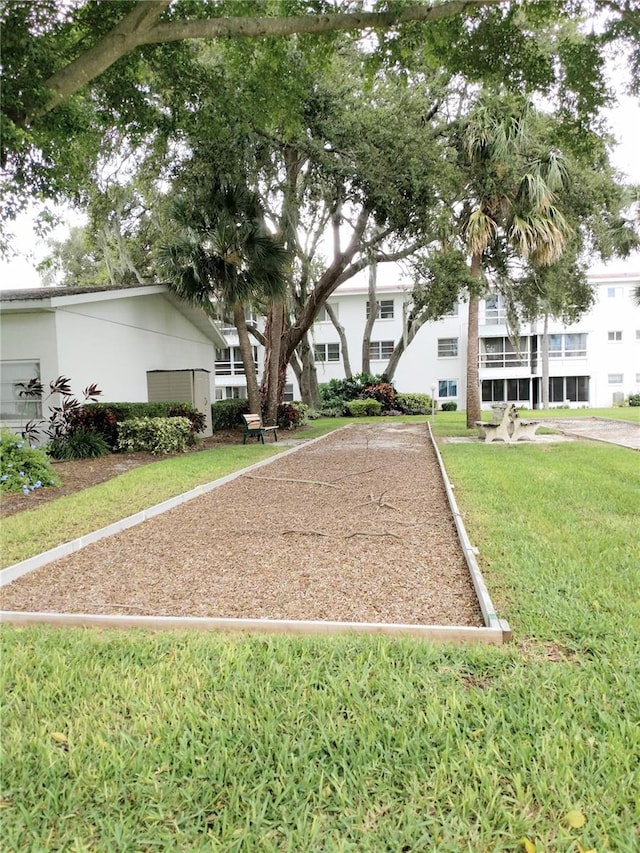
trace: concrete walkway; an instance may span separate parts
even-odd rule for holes
[[[640,409],[639,414],[635,422],[594,417],[586,418],[555,418],[542,421],[543,425],[557,429],[567,435],[583,438],[602,441],[615,444],[640,451]]]

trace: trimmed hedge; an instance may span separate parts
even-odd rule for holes
[[[242,415],[249,413],[248,401],[245,399],[229,399],[215,402],[211,405],[213,431],[234,429],[242,425]]]
[[[158,418],[185,417],[190,421],[191,439],[195,438],[196,433],[204,431],[206,427],[206,416],[191,404],[177,401],[148,403],[144,402],[131,403],[125,402],[98,403],[85,405],[71,418],[73,430],[83,430],[100,434],[112,450],[117,449],[119,434],[118,424],[130,420],[141,418]]]
[[[396,397],[396,407],[404,414],[410,415],[427,414],[431,414],[432,400],[430,395],[423,393],[399,393]],[[437,409],[437,400],[434,407]]]
[[[191,435],[191,423],[188,418],[181,417],[155,418],[146,417],[127,420],[118,424],[119,430],[118,449],[125,452],[146,451],[156,454],[160,453],[185,452]]]
[[[353,400],[346,403],[345,406],[346,410],[351,417],[380,416],[382,409],[382,405],[378,400],[372,399],[365,399],[361,400]]]

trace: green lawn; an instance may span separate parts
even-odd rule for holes
[[[502,648],[444,646],[371,637],[300,638],[2,627],[2,777],[0,789],[0,849],[11,851],[274,851],[487,853],[494,851],[636,853],[640,835],[640,548],[637,530],[640,469],[635,451],[589,442],[508,446],[446,443],[440,447],[495,604],[514,630],[515,642]],[[453,433],[464,433],[462,413],[436,415],[434,429],[440,434],[451,417]]]

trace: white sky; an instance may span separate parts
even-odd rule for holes
[[[0,259],[0,289],[10,289],[36,287],[41,286],[40,277],[35,267],[48,252],[47,242],[38,237],[33,227],[33,215],[25,214],[11,224],[10,231],[16,235],[11,247],[19,254],[10,260]],[[607,114],[615,137],[618,143],[612,154],[612,161],[615,167],[627,177],[629,181],[640,184],[640,103],[635,99],[620,93],[618,97],[618,106]],[[635,253],[632,257],[623,261],[615,260],[606,265],[599,263],[592,267],[592,272],[640,272],[640,253]],[[62,240],[67,236],[70,225],[81,221],[76,214],[68,213],[65,224],[57,228],[51,236],[55,239]]]

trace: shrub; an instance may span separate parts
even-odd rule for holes
[[[29,421],[25,426],[22,434],[24,438],[33,439],[43,434],[52,439],[64,438],[73,431],[73,419],[82,406],[71,390],[70,379],[61,375],[55,380],[49,383],[49,393],[45,399],[49,399],[56,394],[60,396],[60,406],[49,407],[49,418]],[[44,387],[39,380],[33,379],[26,383],[19,383],[17,387],[21,389],[19,393],[19,397],[43,400]],[[84,389],[83,394],[85,402],[89,400],[95,401],[102,393],[94,383]]]
[[[44,451],[30,446],[27,441],[8,430],[2,429],[0,433],[0,492],[21,492],[28,494],[37,489],[48,486],[58,485],[58,481],[52,469],[51,464]]]
[[[117,448],[118,432],[118,418],[109,404],[92,404],[81,407],[72,417],[73,430],[95,433],[101,437],[112,451]]]
[[[170,418],[139,418],[128,420],[118,424],[119,432],[118,449],[126,452],[147,451],[155,454],[162,453],[181,452],[185,451],[191,435],[191,423],[188,418],[176,417]]]
[[[344,408],[344,403],[351,400],[358,399],[362,396],[364,389],[368,386],[372,386],[382,382],[381,377],[372,375],[367,373],[360,373],[350,378],[342,379],[333,379],[326,383],[320,384],[319,391],[322,404],[322,409],[328,408],[333,409],[339,407]]]
[[[71,422],[73,428],[99,433],[113,450],[118,448],[118,423],[138,418],[151,417],[187,417],[191,424],[190,444],[194,443],[196,434],[206,429],[206,416],[191,404],[183,402],[169,401],[151,403],[145,402],[131,403],[123,402],[103,403],[84,405],[73,414]]]
[[[110,453],[111,449],[101,434],[83,429],[78,429],[65,436],[52,439],[46,447],[46,453],[51,457],[57,460],[65,460],[99,458]]]
[[[456,411],[457,409],[457,403],[453,402],[445,402],[441,404],[441,407],[442,411]]]
[[[309,412],[309,407],[305,404],[298,401],[292,402],[284,402],[279,404],[277,412],[277,424],[279,428],[289,430],[298,428],[307,423]]]
[[[631,407],[640,407],[640,394],[630,394],[628,400],[628,405]]]
[[[211,407],[212,415],[213,431],[216,431],[236,428],[242,424],[242,415],[249,413],[248,403],[246,399],[229,399],[213,403]]]
[[[396,395],[396,407],[404,414],[410,415],[427,414],[431,413],[432,399],[430,395],[423,393],[401,393]],[[437,409],[437,401],[435,407]]]
[[[390,383],[379,382],[365,386],[359,397],[363,399],[374,399],[381,403],[382,410],[393,410],[395,406],[396,391]]]
[[[380,415],[382,410],[382,405],[378,400],[372,399],[361,399],[357,400],[353,400],[346,403],[345,407],[349,415],[353,417],[376,416]]]

